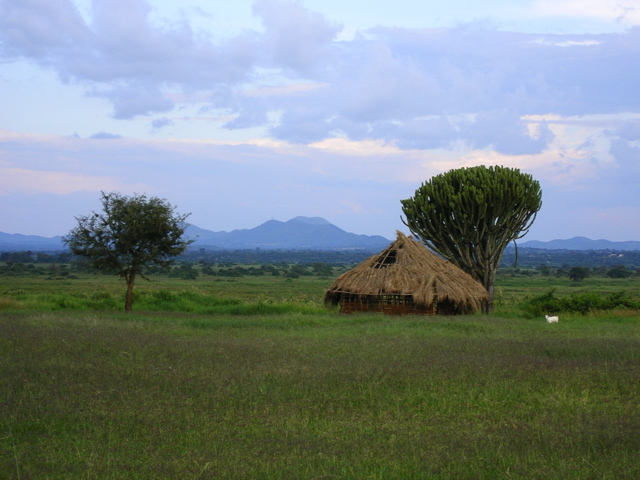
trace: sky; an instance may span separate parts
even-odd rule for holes
[[[0,0],[0,232],[47,236],[63,235],[76,225],[75,217],[101,210],[100,192],[153,195],[167,200],[194,225],[213,231],[253,228],[271,219],[286,221],[296,216],[321,217],[349,232],[394,238],[396,229],[409,233],[402,221],[401,200],[411,197],[424,181],[453,168],[499,165],[520,169],[541,183],[544,203],[524,241],[585,237],[618,241],[640,240],[640,0],[298,0]]]

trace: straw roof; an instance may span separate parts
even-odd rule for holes
[[[397,231],[397,239],[381,253],[373,256],[337,278],[325,294],[324,301],[334,305],[339,304],[343,296],[358,295],[363,296],[410,295],[417,306],[423,307],[443,302],[450,302],[461,312],[475,312],[488,295],[484,287],[469,275],[453,264],[443,259],[418,242]]]

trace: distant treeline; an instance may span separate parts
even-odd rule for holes
[[[359,250],[329,251],[299,250],[211,250],[201,249],[191,249],[176,259],[177,264],[222,265],[273,265],[280,266],[296,264],[310,266],[314,264],[324,264],[335,267],[348,267],[359,263],[378,252]],[[593,270],[599,269],[604,270],[622,266],[633,271],[640,269],[640,251],[624,251],[602,250],[593,251],[553,250],[522,248],[518,250],[517,265],[515,261],[515,250],[510,248],[505,251],[501,265],[501,269],[509,270],[514,268],[544,270],[567,270],[573,267],[583,267]],[[72,265],[81,270],[87,261],[76,257],[69,252],[48,252],[18,251],[0,253],[0,262],[7,266],[15,264],[63,264]]]
[[[203,261],[209,263],[226,263],[230,262],[240,264],[303,264],[322,263],[339,266],[359,263],[378,252],[365,250],[339,250],[335,251],[325,250],[264,250],[260,249],[246,250],[213,250],[200,248],[198,249],[190,249],[178,258],[177,261],[196,262]]]
[[[39,252],[28,250],[24,251],[13,251],[0,253],[0,262],[3,262],[7,264],[22,263],[29,264],[41,264],[54,263],[67,264],[72,263],[78,260],[74,255],[69,252]]]
[[[628,251],[606,250],[590,250],[586,251],[576,250],[553,250],[530,248],[518,248],[517,266],[524,268],[536,268],[542,266],[561,268],[567,268],[577,266],[593,268],[602,267],[614,267],[622,265],[633,270],[640,268],[640,250]],[[510,248],[504,251],[501,267],[508,268],[513,267],[515,262],[515,249]]]
[[[189,262],[196,263],[203,261],[207,263],[228,263],[249,265],[264,264],[303,264],[322,263],[339,266],[359,263],[377,252],[361,250],[327,251],[297,250],[224,250],[190,249],[175,260],[179,263]],[[50,252],[14,251],[0,253],[0,262],[11,263],[71,263],[84,261],[69,252]]]
[[[277,250],[273,251],[265,250],[212,250],[201,249],[188,251],[177,260],[196,262],[203,260],[209,263],[218,263],[231,262],[239,264],[266,264],[289,263],[311,264],[317,262],[340,266],[359,263],[378,252],[358,250],[332,251]],[[582,251],[574,250],[560,250],[525,248],[519,248],[517,266],[524,268],[537,268],[543,265],[548,267],[565,268],[576,266],[593,268],[602,267],[614,267],[622,265],[633,270],[640,268],[640,250],[631,251],[597,250]],[[501,268],[513,268],[515,261],[515,249],[510,248],[505,250],[501,264]]]

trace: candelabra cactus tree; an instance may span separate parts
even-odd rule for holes
[[[508,244],[526,235],[542,205],[541,185],[531,176],[516,169],[499,166],[479,166],[475,167],[455,169],[433,177],[418,188],[413,197],[401,201],[404,215],[403,221],[409,228],[426,246],[458,266],[480,282],[488,290],[489,298],[483,306],[483,313],[493,312],[494,284],[497,270],[504,251]]]

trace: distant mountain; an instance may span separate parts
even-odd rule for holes
[[[0,232],[0,251],[62,251],[67,249],[66,245],[62,242],[62,236],[48,237],[44,237],[32,235],[15,234],[11,234]]]
[[[285,222],[270,220],[252,229],[242,229],[229,232],[216,232],[189,225],[186,231],[187,237],[195,240],[193,247],[240,250],[245,249],[284,250],[360,250],[377,251],[385,248],[392,242],[381,236],[360,235],[346,232],[320,217],[307,217],[299,216]],[[554,250],[640,250],[640,241],[615,242],[607,240],[593,240],[583,237],[575,237],[567,240],[537,241],[529,241],[518,243],[518,247]],[[62,236],[46,237],[31,235],[0,233],[0,251],[63,251],[68,249],[62,241]]]
[[[518,243],[519,247],[533,248],[553,250],[640,250],[640,241],[628,241],[616,242],[602,239],[598,240],[594,240],[584,237],[575,237],[573,238],[564,240],[558,239],[546,242],[540,241],[527,241],[522,243]]]
[[[195,240],[193,247],[207,247],[215,249],[231,249],[298,250],[363,250],[376,251],[387,247],[392,242],[381,236],[372,236],[349,233],[333,225],[325,219],[318,217],[304,217],[300,216],[285,222],[271,220],[251,229],[244,229],[227,232],[216,232],[189,225],[186,231],[187,237]],[[51,237],[4,233],[0,232],[0,251],[58,251],[67,250],[61,236]]]
[[[392,242],[381,236],[360,235],[346,232],[320,217],[305,217],[299,216],[285,222],[270,220],[252,229],[242,229],[229,232],[215,232],[192,226],[188,227],[186,233],[188,237],[195,240],[193,247],[208,247],[220,249],[248,249],[281,250],[349,250],[358,249],[376,251],[386,247]]]

